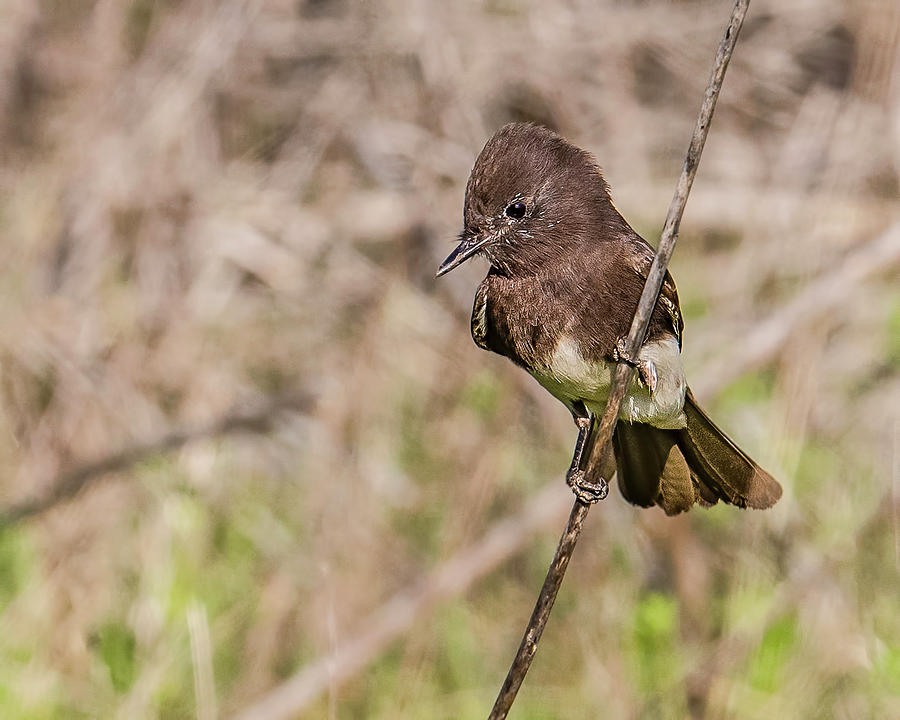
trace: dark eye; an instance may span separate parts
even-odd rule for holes
[[[526,206],[524,202],[520,201],[516,201],[511,204],[505,209],[505,213],[509,218],[517,220],[523,218],[526,213]]]

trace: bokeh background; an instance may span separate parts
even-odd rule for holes
[[[483,261],[435,282],[432,275],[460,226],[464,182],[481,145],[501,123],[524,119],[549,124],[598,156],[621,212],[651,242],[659,233],[731,3],[724,0],[547,2],[386,0],[3,0],[0,4],[0,462],[0,714],[5,718],[464,718],[485,716],[514,653],[572,500],[563,479],[576,433],[566,410],[505,359],[479,351],[469,339],[468,315]],[[900,718],[900,424],[900,5],[886,0],[754,0],[723,90],[673,262],[687,323],[685,359],[690,381],[711,412],[785,486],[784,500],[765,514],[718,506],[675,518],[629,506],[615,492],[591,514],[530,675],[514,708],[515,718]]]

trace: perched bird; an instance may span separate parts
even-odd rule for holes
[[[594,158],[550,130],[533,124],[515,123],[501,128],[486,144],[475,163],[465,191],[464,226],[458,245],[436,271],[439,277],[479,253],[488,259],[491,267],[476,293],[471,323],[472,337],[480,347],[504,355],[527,370],[538,382],[570,410],[580,433],[567,479],[580,499],[592,502],[605,495],[605,484],[590,481],[584,471],[585,448],[594,420],[604,410],[616,361],[629,361],[637,371],[623,402],[612,440],[619,488],[626,500],[643,507],[658,505],[669,515],[686,511],[695,503],[711,505],[720,500],[740,507],[769,508],[781,497],[781,486],[720,430],[699,407],[686,383],[681,360],[683,322],[675,283],[667,272],[643,345],[634,358],[624,357],[624,342],[655,252],[630,226],[613,205],[607,184]],[[613,469],[598,471],[609,479]]]

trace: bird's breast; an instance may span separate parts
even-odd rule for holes
[[[536,380],[556,398],[569,406],[576,400],[591,401],[604,404],[609,393],[612,365],[604,360],[589,360],[582,354],[576,339],[563,335],[557,342],[551,354],[529,370]]]
[[[550,393],[567,404],[571,401],[594,399],[605,402],[609,392],[612,366],[610,362],[589,360],[584,357],[575,339],[568,336],[561,336],[549,356],[530,370],[532,374]]]
[[[683,428],[685,421],[683,410],[686,386],[677,339],[672,337],[647,343],[639,350],[638,359],[652,362],[656,370],[657,382],[653,392],[636,378],[632,380],[621,407],[620,418],[632,422],[644,422],[660,428]],[[586,359],[574,337],[563,335],[558,340],[553,351],[544,362],[539,363],[528,369],[542,386],[570,408],[574,402],[580,400],[596,415],[602,414],[607,401],[615,364],[604,360]]]

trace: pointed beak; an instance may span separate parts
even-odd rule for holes
[[[486,245],[488,244],[491,238],[490,235],[483,236],[464,234],[463,238],[457,246],[443,262],[439,267],[436,273],[435,278],[439,277],[451,271],[473,256]]]

